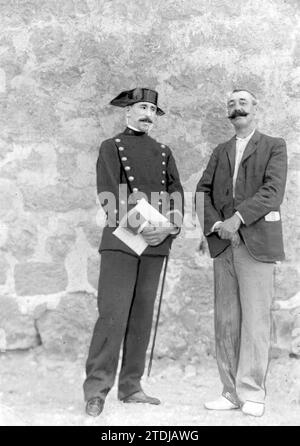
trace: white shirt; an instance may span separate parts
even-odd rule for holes
[[[249,141],[253,135],[255,131],[255,128],[247,137],[243,138],[236,136],[236,146],[235,165],[233,179],[233,197],[235,197],[235,189],[236,181],[238,174],[239,167],[246,147]]]

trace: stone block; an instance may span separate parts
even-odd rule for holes
[[[42,86],[46,89],[51,92],[55,88],[57,92],[62,91],[67,88],[74,88],[76,84],[80,83],[82,72],[78,66],[65,67],[64,65],[60,66],[56,66],[56,69],[51,68],[45,69],[39,73],[39,80]]]
[[[4,256],[1,255],[0,258],[0,285],[4,285],[6,281],[7,277],[7,272],[9,268],[9,264]]]
[[[58,20],[64,22],[69,19],[74,19],[77,15],[89,13],[88,1],[84,0],[65,0],[63,3],[59,0],[42,0],[44,6],[40,6],[40,12],[46,15],[47,13],[50,17],[54,16],[58,18]]]
[[[22,160],[22,169],[26,169],[34,171],[39,171],[41,168],[43,160],[43,158],[40,153],[37,152],[33,150],[30,154],[28,158],[24,160]]]
[[[95,296],[82,293],[75,293],[69,294],[63,296],[58,306],[55,310],[49,310],[40,315],[36,322],[43,347],[47,353],[67,359],[75,360],[80,355],[87,356],[90,339],[95,322],[98,316],[97,306]]]
[[[5,246],[8,236],[8,224],[4,223],[5,222],[0,221],[0,248],[3,248]]]
[[[295,67],[300,66],[300,33],[298,33],[298,35],[296,37],[296,43],[294,48],[293,57],[294,65]]]
[[[13,145],[5,140],[0,138],[0,161],[4,160],[7,155],[8,154],[13,151]]]
[[[21,207],[22,197],[19,190],[16,186],[14,182],[6,179],[0,178],[0,218],[4,221],[9,221],[15,219]]]
[[[286,91],[286,93],[290,98],[294,98],[299,99],[300,97],[300,67],[297,67],[291,71],[288,76],[288,78],[284,86]]]
[[[67,177],[65,178],[71,177],[76,169],[77,165],[76,160],[76,156],[72,153],[61,153],[57,155],[57,170],[62,177]]]
[[[40,342],[33,317],[27,314],[23,314],[21,313],[15,300],[11,297],[0,296],[0,330],[2,334],[0,342],[0,348],[2,351],[9,350],[18,350],[31,348],[37,346]]]
[[[48,25],[48,26],[34,28],[30,38],[30,42],[32,46],[34,52],[39,62],[44,62],[51,58],[57,58],[62,50],[63,45],[64,41],[64,33],[62,28]]]
[[[22,263],[16,264],[14,271],[14,277],[15,281],[16,293],[20,296],[45,295],[64,291],[66,289],[68,281],[67,274],[64,265],[60,263],[27,262],[29,263]]]
[[[6,75],[4,70],[2,69],[0,69],[0,94],[3,93],[5,93],[6,89]]]
[[[25,87],[8,95],[6,103],[6,112],[4,116],[6,129],[11,138],[16,142],[25,142],[39,141],[53,135],[57,134],[59,122],[55,112],[55,106],[54,99],[37,94],[35,88],[26,86]],[[14,72],[14,77],[17,75]]]
[[[42,189],[38,189],[33,186],[22,186],[22,192],[24,199],[24,206],[27,211],[33,211],[68,212],[75,209],[88,209],[95,206],[96,194],[94,188],[75,189],[65,184],[58,184],[54,186],[49,186]]]
[[[95,221],[95,224],[88,222],[83,222],[78,225],[82,228],[89,243],[93,248],[99,248],[101,238],[102,234],[102,230],[103,228],[98,226]]]
[[[53,260],[58,261],[62,261],[71,250],[75,242],[76,238],[75,232],[72,234],[57,234],[48,238],[46,241],[46,251],[52,256]]]
[[[23,260],[32,256],[37,246],[38,240],[38,233],[37,228],[33,221],[27,218],[23,217],[24,218],[19,218],[10,224],[8,234],[7,241],[5,247],[6,251],[10,252],[19,260]]]
[[[82,118],[78,118],[72,119],[62,123],[61,134],[61,138],[64,143],[69,144],[79,149],[86,148],[96,147],[99,143],[99,136],[100,130],[98,122],[95,119],[87,117]]]
[[[179,0],[172,0],[161,5],[161,14],[162,18],[168,21],[171,20],[184,20],[191,19],[198,16],[203,16],[207,11],[206,3],[201,0],[199,1],[189,0],[182,2]]]
[[[284,262],[281,264],[276,266],[274,276],[274,294],[276,299],[284,299],[288,298],[297,293],[300,287],[300,277],[299,272],[296,265],[290,262]]]
[[[272,347],[281,351],[291,352],[292,333],[292,329],[293,319],[292,315],[288,312],[284,311],[277,311],[272,313],[273,315],[272,340]]]

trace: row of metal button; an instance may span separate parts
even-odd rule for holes
[[[122,162],[124,162],[128,161],[128,158],[126,156],[122,156],[121,158]],[[128,178],[129,181],[132,182],[135,180],[134,176],[130,175]],[[125,171],[128,172],[132,169],[131,168],[130,166],[124,166]],[[124,147],[120,146],[119,145],[118,149],[121,153],[122,152],[126,149]],[[138,192],[138,188],[134,187],[133,190],[134,193]],[[118,143],[122,141],[118,138],[114,140]],[[164,185],[166,180],[162,179],[161,182],[162,185]],[[165,152],[162,152],[162,156],[163,158],[167,155],[166,154]],[[162,161],[162,165],[165,166],[167,162],[163,161]],[[163,169],[162,174],[165,175],[166,173],[165,169],[164,171]],[[161,148],[165,148],[165,145],[161,144]]]

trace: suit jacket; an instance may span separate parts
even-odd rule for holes
[[[235,137],[224,143],[217,146],[214,150],[207,166],[197,186],[197,192],[204,192],[204,233],[207,237],[211,257],[217,257],[226,247],[230,245],[230,241],[220,239],[217,233],[211,233],[211,229],[214,223],[229,218],[238,210],[246,223],[240,226],[240,233],[250,254],[257,260],[265,262],[272,262],[284,259],[280,205],[283,199],[286,181],[287,169],[287,160],[286,145],[283,139],[269,136],[255,131],[245,149],[238,172],[235,189],[235,199],[233,199],[233,179],[235,160]],[[201,210],[197,210],[201,222]],[[272,211],[278,211],[275,215]]]
[[[140,198],[140,193],[144,194],[151,204],[151,192],[157,192],[161,200],[167,199],[166,192],[171,193],[176,192],[180,193],[180,203],[168,202],[168,218],[172,223],[174,215],[179,213],[182,218],[183,206],[183,191],[175,161],[170,148],[163,144],[159,143],[145,133],[135,131],[128,128],[123,132],[105,141],[101,145],[97,162],[97,193],[110,192],[115,198],[115,206],[113,210],[115,215],[115,222],[108,222],[104,229],[100,246],[100,252],[107,250],[114,250],[136,255],[131,249],[112,234],[122,217],[121,213],[124,209],[124,214],[136,204],[127,204],[129,195],[134,198],[135,194]],[[142,255],[168,255],[174,236],[168,236],[160,245],[147,247]],[[119,197],[119,185],[123,185],[126,191],[126,197]],[[106,204],[102,202],[102,207]]]

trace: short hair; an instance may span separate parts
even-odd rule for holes
[[[252,96],[252,99],[253,105],[257,105],[258,104],[258,100],[255,94],[251,91],[245,88],[237,88],[239,89],[234,89],[231,93],[231,94],[239,92],[244,91],[248,93]]]

